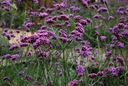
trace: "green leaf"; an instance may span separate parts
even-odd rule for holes
[[[17,10],[18,9],[16,5],[17,4],[12,3],[11,6],[13,9]]]
[[[68,30],[68,34],[69,33],[75,29],[76,27],[76,26],[75,22],[73,18],[71,18],[70,21],[71,26]]]

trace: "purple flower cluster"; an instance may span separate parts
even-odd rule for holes
[[[107,40],[106,39],[106,36],[100,36],[100,40],[103,41]]]
[[[80,0],[83,5],[87,8],[89,8],[88,2],[90,1],[88,0]]]
[[[39,0],[33,0],[34,3],[37,4],[39,3]]]
[[[117,63],[118,61],[123,67],[125,64],[125,62],[123,57],[118,56],[116,59],[117,59]]]
[[[9,49],[12,50],[19,48],[18,47],[18,45],[11,45]]]
[[[80,10],[80,8],[76,6],[71,6],[71,10],[74,12],[79,12]]]
[[[2,56],[2,58],[3,60],[11,58],[9,59],[13,60],[16,60],[20,58],[20,55],[18,54],[11,54],[13,55],[9,54],[6,54]]]
[[[50,43],[50,42],[48,38],[49,34],[48,35],[48,31],[44,30],[38,30],[36,34],[31,35],[33,36],[26,37],[22,37],[21,39],[22,45],[22,47],[24,42],[24,46],[27,46],[29,42],[30,43],[33,45],[34,49],[37,49],[39,46],[44,45],[49,45]]]
[[[93,49],[90,47],[90,43],[82,41],[81,43],[82,45],[79,49],[78,47],[76,51],[81,55],[81,56],[85,58],[86,57],[90,56],[92,54],[91,50]]]
[[[33,82],[33,84],[38,84],[42,85],[40,80],[47,81],[42,83],[49,86],[55,84],[52,82],[64,84],[68,86],[76,86],[79,84],[83,83],[84,85],[91,86],[90,82],[103,85],[102,80],[98,79],[101,77],[104,79],[108,79],[110,77],[117,77],[112,80],[120,79],[120,75],[125,69],[126,64],[125,57],[120,53],[123,49],[128,47],[127,45],[128,29],[128,6],[121,6],[114,11],[116,7],[109,8],[109,3],[105,0],[101,0],[101,3],[97,3],[90,0],[79,0],[83,6],[75,5],[79,2],[76,0],[64,0],[60,3],[53,2],[53,6],[51,8],[47,8],[43,6],[38,9],[30,8],[27,12],[27,16],[25,13],[25,20],[22,24],[16,31],[16,33],[21,33],[19,29],[22,28],[33,33],[31,36],[22,35],[18,41],[18,44],[9,44],[9,50],[14,53],[9,53],[2,56],[2,60],[12,59],[10,60],[15,61],[20,60],[20,57],[36,57],[35,61],[30,62],[29,63],[27,59],[23,64],[25,66],[25,70],[18,72],[18,75],[26,80],[31,80],[30,83]],[[16,37],[13,31],[9,31],[6,27],[10,23],[4,23],[2,19],[2,24],[0,20],[0,26],[4,28],[2,34],[4,36],[9,40]],[[11,1],[7,0],[2,0],[0,3],[0,7],[8,11],[10,10],[11,5]],[[32,69],[34,63],[34,68],[38,67],[37,73],[32,77],[33,72],[29,68],[32,64]],[[25,49],[22,56],[16,52],[15,54],[15,49],[20,49],[24,47]],[[35,6],[39,5],[41,0],[32,0]],[[17,7],[21,4],[23,0],[15,0]],[[4,77],[3,80],[6,81],[11,80],[7,77]],[[86,82],[85,78],[88,78],[89,84],[82,82]],[[38,73],[42,68],[47,68],[42,71]],[[11,28],[15,26],[14,24],[10,24]],[[92,69],[88,71],[88,67]],[[30,74],[26,74],[26,70]],[[73,5],[68,3],[73,2]],[[27,46],[30,46],[29,50]],[[36,79],[38,81],[32,81]],[[21,71],[22,69],[23,66],[21,66]],[[19,17],[13,19],[15,20]],[[112,11],[109,10],[112,9]],[[99,82],[96,81],[99,80]],[[27,47],[27,52],[26,50]],[[71,67],[70,65],[71,62]]]
[[[6,54],[2,56],[3,61],[5,59],[11,58],[11,54]]]
[[[96,73],[90,73],[92,74],[88,74],[88,77],[92,79],[98,76],[97,75]]]
[[[127,8],[128,9],[127,7],[125,7],[121,6],[117,9],[117,13],[121,15],[125,15],[126,14],[127,16],[128,12]]]
[[[39,13],[39,15],[38,15],[41,19],[47,17],[49,15],[46,13]]]
[[[59,3],[54,4],[54,7],[57,9],[65,8],[67,4],[66,1],[63,2],[59,4]]]
[[[25,47],[29,45],[29,43],[22,43],[21,41],[20,46],[21,47]]]
[[[24,73],[24,71],[21,71],[17,74],[20,76],[22,76]]]
[[[120,66],[117,67],[113,67],[107,68],[104,70],[106,75],[109,76],[118,77],[119,73],[123,71],[125,69]]]
[[[3,78],[4,81],[9,81],[11,79],[7,76],[6,76],[4,77]]]
[[[83,76],[85,70],[84,67],[85,66],[79,65],[76,67],[76,70],[78,74],[77,76],[79,76],[77,77]]]
[[[38,51],[38,56],[37,54],[38,58],[45,57],[46,60],[49,56],[47,52],[40,51],[39,53]]]
[[[15,55],[11,55],[11,60],[16,60],[20,58],[19,54],[13,54]]]
[[[9,11],[10,11],[10,9],[11,4],[10,0],[4,0],[0,2],[0,8],[1,6],[4,10]]]
[[[15,38],[15,36],[13,32],[14,31],[8,31],[8,28],[4,28],[3,32],[2,33],[3,37],[4,35],[8,40],[12,40],[10,39]]]
[[[108,9],[104,7],[102,7],[97,10],[100,14],[100,12],[108,11]]]
[[[34,23],[29,20],[31,19],[27,18],[26,20],[22,25],[28,32],[32,26],[33,28],[34,24]]]
[[[68,86],[77,86],[79,82],[78,80],[72,80],[74,81],[70,81],[67,85]]]
[[[32,76],[28,74],[28,75],[25,76],[25,79],[28,80],[32,80]]]

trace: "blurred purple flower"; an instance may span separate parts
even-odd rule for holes
[[[88,25],[88,24],[87,20],[83,19],[81,19],[80,22],[82,25]]]
[[[40,51],[42,52],[38,52],[38,56],[37,54],[38,58],[41,57],[45,57],[47,59],[49,56],[47,52],[46,52]]]
[[[90,8],[92,9],[96,9],[95,5],[91,5]]]
[[[86,18],[86,20],[88,23],[92,23],[92,20],[90,18]]]
[[[3,61],[5,59],[7,59],[11,57],[11,54],[6,54],[2,56]]]
[[[100,71],[96,74],[99,76],[102,76],[106,73],[104,71]]]
[[[84,28],[82,27],[78,27],[77,25],[76,30],[80,32],[80,33],[84,33]]]
[[[21,41],[20,45],[21,47],[25,47],[29,45],[29,43],[22,43]]]
[[[30,75],[26,75],[25,78],[27,80],[31,80],[32,78],[32,76]]]
[[[89,76],[88,77],[92,79],[98,76],[97,75],[96,73],[91,73],[87,75]]]
[[[3,78],[4,81],[9,81],[11,79],[7,76],[6,76],[4,77]]]
[[[124,58],[120,57],[117,57],[117,61],[121,63],[122,66],[126,65],[125,64]]]
[[[40,2],[37,0],[33,0],[34,3],[37,4]]]
[[[82,51],[81,54],[82,57],[86,57],[90,55],[92,53],[89,51]]]
[[[69,42],[70,40],[68,38],[64,37],[59,37],[59,40],[65,43],[65,42]]]
[[[66,86],[77,86],[79,81],[77,80],[72,80],[74,81],[70,81]]]
[[[20,46],[16,45],[11,45],[9,49],[12,50],[16,49]]]
[[[102,7],[97,10],[100,14],[100,12],[108,11],[108,9],[104,7]]]
[[[79,15],[75,16],[74,17],[75,20],[79,20],[83,17]]]
[[[88,8],[89,8],[88,1],[86,0],[80,0],[85,7]]]
[[[55,22],[55,21],[51,19],[47,19],[46,22],[48,24],[54,24]]]
[[[81,9],[76,6],[72,6],[70,7],[73,12],[79,12],[80,10]]]
[[[124,48],[124,43],[120,42],[118,42],[117,45],[118,48]]]
[[[107,37],[105,36],[100,36],[100,40],[103,41],[105,41]]]
[[[41,18],[44,18],[48,16],[48,14],[46,13],[39,13],[39,15],[37,15]]]
[[[86,70],[85,69],[83,65],[79,65],[76,67],[76,71],[79,73],[82,73]]]
[[[57,19],[62,20],[69,20],[70,19],[69,16],[63,14],[57,17],[59,18]]]
[[[17,74],[20,76],[22,76],[24,73],[24,71],[21,71]]]
[[[15,55],[11,55],[11,60],[16,60],[20,58],[19,54],[13,54]]]
[[[93,18],[98,19],[98,18],[102,18],[102,15],[98,14],[95,14],[93,17]]]
[[[115,18],[113,16],[109,16],[108,19],[109,20],[111,20]]]
[[[108,51],[110,52],[106,52],[105,56],[108,57],[110,57],[112,55],[112,51]]]

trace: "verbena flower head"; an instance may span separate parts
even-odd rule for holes
[[[100,14],[100,12],[108,11],[108,9],[104,7],[102,7],[97,10]]]
[[[106,52],[105,56],[108,58],[109,57],[112,55],[112,51],[108,51],[110,52]]]
[[[116,67],[114,67],[106,68],[104,71],[107,76],[112,76],[117,78],[119,75],[119,73],[123,71],[123,68],[120,66]]]
[[[113,16],[109,16],[108,19],[109,20],[113,20],[115,18]]]
[[[3,0],[0,5],[4,7],[2,8],[7,11],[10,11],[11,1],[7,0]]]
[[[73,7],[70,7],[73,12],[79,12],[80,10],[81,9],[76,6],[71,6]]]
[[[76,71],[79,73],[82,73],[86,70],[85,69],[83,65],[79,65],[76,67]]]
[[[4,81],[9,81],[11,79],[7,76],[6,76],[4,77],[3,78]]]
[[[95,5],[90,5],[91,10],[92,9],[96,9]]]
[[[105,41],[107,37],[105,36],[100,36],[100,40],[103,41]]]
[[[37,4],[40,2],[37,0],[33,0],[34,3]]]
[[[59,40],[65,43],[65,42],[69,42],[70,40],[68,38],[64,37],[59,37]]]
[[[78,31],[83,34],[84,32],[84,28],[82,27],[77,26],[76,29]]]
[[[32,80],[32,76],[28,74],[25,76],[26,81],[27,80]]]
[[[62,20],[69,20],[70,19],[69,16],[63,14],[57,17],[59,18],[57,19]]]
[[[106,73],[104,71],[100,71],[96,74],[99,76],[102,76]]]
[[[96,73],[91,73],[87,75],[89,76],[88,77],[92,79],[98,76],[97,75]]]
[[[79,15],[75,16],[74,17],[75,20],[79,20],[83,17]]]
[[[20,46],[21,47],[25,47],[29,45],[29,43],[22,43],[21,41]]]
[[[20,46],[16,45],[11,45],[9,49],[12,50],[16,49]]]
[[[117,45],[118,48],[124,48],[124,43],[120,42],[118,42]]]
[[[17,29],[16,32],[19,33],[20,33],[20,30]]]
[[[48,14],[46,13],[39,13],[39,15],[37,15],[41,18],[44,18],[48,16]]]
[[[2,56],[3,61],[5,59],[7,59],[11,57],[11,54],[6,54]]]
[[[38,56],[37,54],[38,58],[45,57],[43,58],[48,59],[49,56],[47,52],[40,51],[39,53],[38,51]]]
[[[102,18],[102,15],[98,14],[95,14],[93,17],[93,18],[98,19],[98,18]]]
[[[80,22],[82,25],[88,25],[88,24],[87,20],[83,19],[81,19]]]
[[[79,82],[78,80],[72,80],[74,81],[70,81],[66,86],[77,86]]]
[[[123,67],[125,64],[124,58],[123,57],[119,57],[118,55],[117,60],[117,62],[121,62],[120,63]]]
[[[128,6],[123,6],[119,7],[113,3],[107,3],[106,0],[101,0],[100,3],[93,2],[97,0],[79,0],[83,6],[80,6],[80,3],[78,3],[78,0],[63,0],[63,2],[50,4],[50,0],[45,0],[45,2],[40,0],[32,0],[32,7],[27,6],[25,9],[21,9],[21,5],[26,3],[22,0],[2,0],[0,3],[0,12],[2,12],[0,23],[0,27],[4,28],[2,34],[4,37],[8,39],[10,45],[8,46],[5,45],[4,48],[9,46],[9,52],[4,51],[2,44],[2,51],[0,48],[0,53],[5,53],[5,55],[2,55],[2,61],[10,60],[15,62],[9,63],[9,67],[12,67],[11,64],[20,61],[20,57],[25,57],[31,59],[29,61],[25,60],[25,62],[18,64],[19,69],[23,69],[23,71],[19,71],[15,76],[15,70],[11,70],[11,74],[16,77],[10,77],[15,79],[18,77],[22,78],[24,82],[34,85],[39,85],[51,86],[54,84],[70,86],[84,85],[91,86],[91,84],[100,85],[108,85],[105,83],[109,83],[109,79],[110,77],[116,84],[115,80],[119,79],[118,81],[122,82],[123,78],[119,76],[127,72],[125,68],[126,62],[124,58],[120,52],[116,52],[116,49],[120,49],[120,51],[128,47],[125,42],[127,42],[128,32]],[[18,35],[14,35],[18,33],[23,34],[18,41],[18,44],[10,44],[10,39],[11,41]],[[32,36],[27,36],[26,37],[27,33],[24,35],[20,29],[24,29],[30,32]],[[9,84],[13,84],[13,81],[9,80],[8,76],[3,79],[5,83]],[[43,72],[48,73],[46,77],[42,76],[37,72],[43,69],[40,68],[44,68]],[[23,54],[19,52],[15,51],[15,49],[20,49],[24,47]],[[97,48],[107,48],[103,52],[99,53]],[[17,31],[11,31],[8,27],[14,28],[18,26]],[[36,75],[33,71],[33,66],[36,69],[38,66]],[[50,7],[52,8],[43,7],[47,5],[54,5]],[[85,65],[89,66],[89,70],[86,71]],[[104,82],[104,78],[105,79],[108,79],[108,82]],[[22,14],[19,15],[19,11],[22,10]],[[85,78],[89,78],[87,84]],[[103,77],[103,80],[97,81],[97,80]],[[59,84],[56,79],[60,79]],[[16,5],[17,10],[13,9]],[[33,61],[31,61],[34,57],[36,59]],[[45,5],[40,7],[41,4],[45,4]],[[72,61],[73,65],[69,66]],[[111,5],[115,5],[112,8]],[[98,36],[99,40],[96,40]],[[8,70],[8,68],[4,68],[4,69]],[[29,79],[30,81],[24,81]],[[14,22],[15,26],[12,25]],[[70,69],[66,66],[71,67]],[[53,80],[52,82],[48,79]],[[100,56],[103,58],[98,58]],[[34,74],[34,77],[31,76]],[[64,64],[68,64],[67,66]],[[43,2],[45,3],[39,3]],[[36,61],[39,60],[39,62]],[[28,73],[32,74],[30,75]]]
[[[20,58],[20,55],[18,54],[14,54],[12,55],[11,56],[11,60],[16,60]]]
[[[89,0],[80,0],[85,7],[88,8],[89,8],[88,1]]]
[[[24,71],[21,71],[17,74],[20,76],[22,76],[24,73]]]

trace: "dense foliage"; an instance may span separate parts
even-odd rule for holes
[[[53,2],[53,4],[48,4],[52,6],[38,6],[41,1],[35,0],[30,1],[31,7],[25,6],[25,1],[21,0],[0,0],[0,26],[2,30],[0,37],[0,86],[127,86],[128,84],[128,37],[128,0],[116,0],[112,1],[108,0],[101,0],[100,2],[96,2],[92,0],[63,0],[59,3]],[[20,38],[17,39],[17,35],[15,33],[19,34],[24,31],[24,34],[21,34]],[[9,42],[16,39],[15,43],[11,43]],[[24,35],[31,33],[31,36]],[[14,29],[15,31],[9,30]]]

